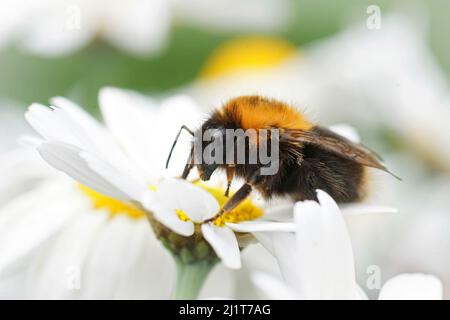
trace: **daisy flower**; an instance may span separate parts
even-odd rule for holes
[[[0,189],[1,204],[0,209],[0,247],[2,251],[0,266],[0,296],[6,298],[106,298],[169,298],[173,280],[173,270],[170,257],[148,229],[148,223],[143,212],[76,183],[59,173],[42,160],[34,150],[18,149],[2,156],[0,163],[2,182]],[[158,123],[164,123],[167,130],[172,130],[169,120],[174,112],[180,115],[188,122],[194,112],[190,100],[184,97],[177,97],[163,101],[158,111],[154,102],[123,91],[110,88],[103,91],[103,104],[113,101],[120,105],[111,105],[119,119],[123,116],[121,104],[135,106],[135,110],[145,110],[148,118],[144,118],[142,113],[135,114],[145,123],[158,130],[162,128]],[[90,121],[94,120],[76,106],[64,99],[56,98],[53,102],[58,105],[66,103],[65,110],[69,110]],[[154,149],[163,149],[164,138],[151,133],[148,138]],[[138,123],[134,123],[127,132],[130,136],[121,136],[120,142],[131,138]],[[219,267],[220,276],[230,282],[229,274]],[[228,283],[220,283],[224,291],[232,289]],[[210,281],[214,286],[219,280],[214,275]],[[159,167],[154,165],[155,175]],[[172,125],[178,126],[176,119]],[[137,101],[143,102],[139,107]],[[112,115],[109,120],[114,123]]]
[[[167,127],[179,128],[180,124],[175,121],[162,121],[156,117],[143,106],[149,103],[145,97],[113,88],[105,88],[100,94],[100,105],[107,128],[100,124],[68,100],[61,98],[54,98],[52,108],[37,104],[31,105],[26,115],[27,120],[43,139],[34,141],[37,150],[44,160],[57,169],[66,173],[80,183],[80,188],[99,208],[106,207],[115,212],[127,211],[132,216],[147,216],[157,236],[175,256],[176,260],[185,265],[200,261],[210,268],[216,263],[218,257],[230,268],[240,268],[240,250],[244,245],[238,243],[238,238],[245,240],[245,236],[236,236],[227,222],[237,223],[259,218],[263,212],[249,200],[231,212],[213,223],[202,223],[214,215],[225,200],[218,196],[217,189],[198,186],[175,179],[162,179],[170,173],[163,172],[163,157],[167,156],[170,145],[166,139],[173,139]],[[189,118],[199,118],[187,97],[176,97],[163,102],[164,109],[179,120],[189,124]],[[257,222],[261,230],[262,219]],[[267,227],[271,227],[272,223],[267,220]],[[210,193],[216,193],[215,197]]]
[[[367,299],[366,295],[356,282],[355,265],[351,242],[342,213],[333,199],[325,191],[317,190],[318,202],[312,201],[297,202],[294,209],[295,233],[273,234],[263,234],[258,237],[275,256],[279,263],[284,282],[266,274],[255,274],[253,278],[256,285],[269,297],[276,299]],[[421,298],[442,299],[442,285],[436,277],[417,274],[415,275],[401,275],[389,280],[381,290],[379,299],[392,299]]]

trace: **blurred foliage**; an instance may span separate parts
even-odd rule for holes
[[[102,86],[111,85],[135,89],[152,93],[175,88],[187,83],[197,76],[206,58],[221,42],[239,35],[234,33],[214,33],[189,26],[175,24],[170,35],[169,45],[159,56],[146,58],[137,58],[122,53],[104,43],[96,42],[72,55],[58,58],[47,58],[30,55],[11,48],[0,52],[0,97],[16,100],[26,105],[34,101],[46,103],[51,96],[60,95],[68,96],[92,111],[96,110],[98,89]],[[444,69],[450,72],[450,42],[447,37],[450,30],[450,20],[448,16],[450,9],[450,1],[444,0],[422,1],[408,1],[404,0],[394,1],[344,0],[293,0],[292,15],[292,22],[287,29],[276,35],[300,46],[333,34],[343,28],[349,21],[366,19],[366,7],[372,3],[381,6],[383,15],[389,10],[414,14],[416,11],[427,12],[429,27],[429,38],[431,46]]]

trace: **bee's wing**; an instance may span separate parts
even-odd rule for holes
[[[284,132],[281,136],[281,140],[314,145],[323,149],[334,153],[342,157],[353,161],[362,165],[383,170],[389,173],[399,179],[399,178],[389,171],[384,164],[381,159],[376,153],[364,146],[353,142],[342,136],[335,133],[328,129],[319,126],[315,126],[310,130],[306,131],[289,129]]]

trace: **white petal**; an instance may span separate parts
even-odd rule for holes
[[[295,224],[293,223],[274,222],[257,220],[259,221],[250,221],[238,223],[227,223],[226,225],[236,232],[265,232],[263,231],[275,232],[279,231],[286,232],[295,232]]]
[[[360,204],[354,203],[356,204],[350,204],[340,205],[341,213],[347,216],[357,215],[372,214],[394,214],[398,213],[398,209],[388,206],[384,206],[364,204]]]
[[[339,298],[340,299],[355,299],[355,267],[352,246],[345,221],[335,201],[325,192],[318,190],[317,193],[318,199],[322,208],[322,214],[324,226],[324,248],[325,260],[321,271],[327,275],[322,280],[326,290],[323,286],[323,292],[324,298],[329,299]],[[333,268],[325,267],[333,264]]]
[[[356,285],[356,291],[355,296],[356,296],[354,300],[369,300],[368,296],[367,295],[363,289],[357,284]]]
[[[186,214],[188,215],[190,219],[196,222],[201,222],[214,216],[220,209],[219,204],[213,196],[205,190],[184,180],[178,179],[165,179],[157,186],[157,198],[169,208],[182,210]]]
[[[388,280],[383,286],[380,292],[379,297],[380,300],[443,300],[443,286],[441,281],[436,277],[432,275],[420,274],[400,274]]]
[[[295,221],[297,227],[296,234],[297,251],[294,255],[298,257],[297,265],[287,270],[292,270],[292,273],[297,273],[299,279],[294,283],[297,287],[300,296],[306,299],[321,299],[321,282],[322,275],[321,273],[324,253],[323,232],[323,226],[321,209],[318,203],[313,201],[297,202],[294,209]],[[289,278],[295,278],[297,275],[290,275]]]
[[[93,122],[96,120],[90,118],[89,114],[83,117],[79,116],[82,112],[81,109],[78,110],[74,107],[69,110],[60,108],[52,108],[37,104],[32,104],[29,108],[25,115],[27,121],[31,124],[34,129],[46,139],[52,141],[59,141],[75,145],[81,148],[98,153],[103,149],[102,143],[97,142],[101,139],[100,130],[100,125],[97,123],[97,130],[90,130],[94,128]]]
[[[80,299],[112,299],[123,276],[133,252],[133,248],[130,247],[131,230],[131,224],[126,223],[128,218],[124,216],[118,216],[113,219],[104,223],[97,232],[95,241],[90,244],[90,253],[84,263],[82,271],[81,285],[82,291],[80,295]]]
[[[86,160],[80,156],[81,150],[74,146],[62,143],[54,142],[42,143],[38,148],[38,150],[44,160],[57,169],[64,172],[76,180],[92,189],[116,199],[127,201],[133,199],[132,195],[128,193],[128,190],[122,190],[120,186],[115,185],[108,181],[94,170],[90,168]],[[119,179],[123,176],[120,175],[115,178]]]
[[[47,140],[61,141],[82,147],[81,143],[68,128],[67,119],[63,119],[61,112],[57,112],[48,107],[41,104],[33,103],[28,109],[24,116],[28,122],[33,128],[38,133]]]
[[[110,216],[106,211],[93,210],[87,198],[86,201],[87,207],[83,210],[78,210],[75,218],[68,224],[43,248],[35,252],[35,256],[29,264],[28,276],[33,280],[27,281],[27,298],[34,299],[79,299],[83,291],[91,284],[87,283],[82,283],[84,276],[84,265],[91,253],[92,245],[96,242],[99,231],[109,222]],[[79,284],[81,290],[76,290]],[[72,241],[75,237],[78,241]],[[66,202],[63,206],[67,206]]]
[[[55,106],[66,113],[68,117],[75,123],[85,135],[86,136],[81,139],[89,142],[84,144],[87,150],[100,154],[111,160],[122,156],[122,152],[113,138],[110,133],[106,130],[105,126],[101,124],[87,112],[82,108],[73,102],[63,97],[53,97],[50,101]],[[89,145],[93,148],[94,149],[89,149]]]
[[[145,206],[153,212],[154,216],[157,220],[168,228],[177,233],[183,236],[191,236],[194,232],[194,225],[192,221],[182,221],[177,215],[175,210],[167,207],[159,203],[157,203],[150,206]]]
[[[286,204],[271,206],[265,209],[265,217],[267,220],[285,222],[292,222],[293,220],[293,212],[294,204],[290,203]]]
[[[72,101],[66,98],[57,96],[58,97],[52,97],[50,100],[53,106],[63,110],[76,122],[81,126],[86,129],[88,135],[94,136],[96,139],[98,135],[103,135],[105,132],[104,127],[93,117],[81,107]]]
[[[144,221],[133,221],[124,215],[120,215],[104,224],[97,234],[95,240],[90,247],[90,254],[83,267],[83,273],[81,287],[83,289],[80,296],[81,299],[116,299],[125,294],[120,291],[121,287],[126,286],[131,275],[130,272],[134,262],[140,262],[139,256],[142,252],[136,237],[134,225],[141,222],[147,228],[146,232],[151,233],[148,224]],[[157,265],[163,262],[157,260],[158,256],[156,254],[153,261],[154,267],[151,267],[146,271],[150,273],[162,267]],[[147,291],[157,290],[159,286],[155,283],[150,283],[147,283]],[[163,298],[167,289],[159,292],[159,297]],[[141,275],[141,281],[149,277]],[[150,274],[154,279],[158,276]],[[148,251],[152,247],[147,247]]]
[[[144,208],[153,214],[154,218],[171,230],[181,235],[186,236],[191,236],[194,232],[194,224],[190,221],[182,221],[178,216],[175,208],[173,208],[164,201],[161,201],[157,194],[152,192],[144,192],[141,197],[140,201]]]
[[[156,163],[155,155],[162,152],[158,149],[157,142],[164,133],[158,132],[155,128],[156,124],[156,105],[154,101],[140,94],[130,91],[112,87],[105,87],[100,90],[99,97],[99,103],[104,120],[106,124],[114,136],[121,144],[129,156],[139,165],[140,169],[145,170],[148,176],[153,179],[157,177],[161,176],[164,163]],[[146,169],[151,167],[151,170]]]
[[[224,227],[219,227],[209,223],[206,224],[202,224],[201,229],[204,237],[213,248],[218,256],[227,267],[234,269],[238,269],[241,267],[240,252],[238,243],[235,235],[233,231],[228,228]]]
[[[296,203],[294,212],[297,228],[298,271],[299,275],[298,288],[302,297],[314,299],[354,299],[356,290],[355,274],[352,247],[345,223],[337,205],[329,195],[319,189],[317,193],[320,205],[313,201],[305,201]]]
[[[27,135],[22,135],[18,138],[18,142],[21,146],[35,148],[37,147],[42,143],[46,141],[38,137]]]
[[[128,219],[128,223],[133,224],[129,236],[133,235],[130,240],[131,242],[128,247],[133,251],[127,264],[126,269],[120,268],[126,272],[115,291],[115,299],[168,299],[173,288],[167,284],[174,280],[175,269],[171,255],[161,244],[152,233],[149,229],[149,225],[144,219],[138,220]]]
[[[298,298],[295,292],[284,283],[278,279],[274,277],[267,274],[261,273],[256,273],[251,276],[252,282],[256,285],[258,289],[262,291],[267,298],[273,300],[293,300]]]
[[[273,237],[274,233],[260,232],[257,232],[253,233],[253,235],[258,241],[268,252],[274,256],[275,256],[275,251],[273,243]]]
[[[329,127],[329,129],[335,133],[342,136],[347,139],[353,142],[358,143],[360,142],[360,138],[358,133],[356,129],[353,127],[349,125],[345,124],[336,124]]]
[[[131,162],[130,164],[131,168],[128,170],[122,170],[113,166],[107,162],[88,152],[83,151],[78,154],[82,159],[86,161],[90,169],[94,170],[97,173],[110,183],[116,186],[121,190],[125,192],[134,200],[139,200],[142,192],[149,191],[149,188],[145,180],[141,179],[130,173],[133,170]]]
[[[60,179],[56,179],[40,185],[41,187],[25,193],[11,201],[0,210],[0,250],[2,253],[2,258],[0,261],[0,279],[15,273],[27,266],[34,253],[52,241],[52,237],[56,234],[75,217],[78,212],[86,209],[86,203],[80,202],[77,196],[73,196],[74,191],[72,183]],[[68,202],[72,204],[67,208]]]
[[[42,105],[36,104],[31,105],[25,116],[27,120],[39,134],[49,141],[57,141],[67,143],[101,156],[116,167],[138,179],[142,179],[142,171],[137,170],[134,164],[130,165],[130,161],[121,150],[104,127],[78,106],[72,102],[63,98],[57,97],[52,99],[60,107],[54,108],[49,108]]]

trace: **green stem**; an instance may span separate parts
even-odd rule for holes
[[[173,293],[173,298],[178,300],[183,299],[197,299],[201,289],[210,271],[211,271],[215,264],[214,262],[204,260],[196,262],[188,263],[182,262],[182,260],[178,258],[175,258],[177,274],[176,280],[176,284],[175,289]]]

